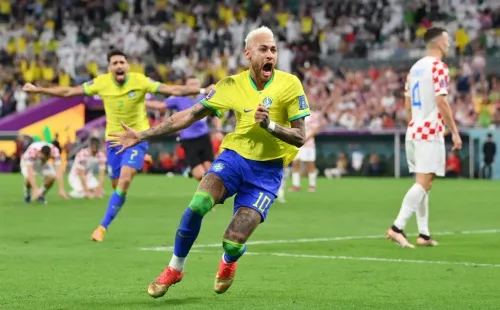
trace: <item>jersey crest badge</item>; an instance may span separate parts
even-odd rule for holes
[[[131,98],[135,97],[135,91],[131,91],[128,93],[128,97]]]
[[[224,168],[224,164],[220,162],[216,163],[212,166],[212,168],[215,172],[219,172],[223,170]]]
[[[265,109],[269,109],[273,101],[272,98],[268,97],[265,97],[262,102]]]
[[[298,96],[299,106],[299,110],[303,110],[308,108],[308,106],[306,100],[305,95],[300,95],[302,96]]]

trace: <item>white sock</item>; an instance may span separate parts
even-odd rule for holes
[[[284,200],[285,198],[286,179],[286,177],[283,177],[280,187],[278,191],[278,199],[280,200]]]
[[[314,172],[308,174],[309,184],[310,187],[316,187],[316,178],[317,174]]]
[[[417,223],[419,234],[424,234],[422,235],[430,236],[429,227],[428,229],[429,209],[429,192],[427,192],[422,201],[416,212],[417,218]]]
[[[404,230],[408,221],[411,217],[414,211],[416,212],[422,202],[426,193],[423,187],[419,184],[415,183],[408,191],[403,199],[402,205],[399,214],[394,222],[394,226],[401,230]]]
[[[292,175],[292,185],[296,187],[300,187],[300,172],[293,172]]]
[[[178,271],[183,271],[186,258],[187,257],[177,257],[174,253],[169,264],[169,266]]]

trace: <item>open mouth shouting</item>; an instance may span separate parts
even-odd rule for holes
[[[267,63],[266,63],[263,65],[261,73],[264,78],[266,79],[270,79],[273,73],[274,66],[273,63],[269,63],[271,62]]]
[[[125,71],[121,69],[120,69],[115,72],[115,79],[118,81],[123,81],[125,78]]]

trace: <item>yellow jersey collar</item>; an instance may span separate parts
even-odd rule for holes
[[[259,91],[256,85],[251,76],[250,72],[249,70],[248,74],[251,85],[253,89]],[[271,84],[274,79],[275,73],[274,69],[270,80],[264,85],[264,89],[265,89]]]

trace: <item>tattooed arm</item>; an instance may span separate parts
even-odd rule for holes
[[[293,145],[297,147],[301,147],[305,142],[306,138],[305,127],[304,122],[305,124],[304,117],[290,122],[291,124],[291,128],[284,127],[274,122],[270,121],[269,115],[269,111],[260,104],[255,114],[255,119],[257,123],[259,123],[261,127],[267,130],[270,134],[283,141],[289,144]]]
[[[178,131],[188,127],[196,121],[201,119],[213,113],[212,110],[206,107],[200,103],[197,103],[189,109],[185,110],[175,113],[159,124],[156,125],[145,131],[139,132],[139,136],[141,141],[148,140],[154,137],[163,135],[167,135]]]
[[[291,122],[291,128],[284,127],[280,125],[275,123],[274,129],[269,131],[269,123],[267,128],[270,134],[287,143],[295,146],[300,148],[305,142],[305,135],[306,137],[305,131],[304,118],[292,121]]]

